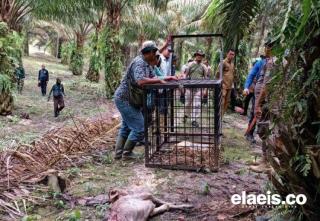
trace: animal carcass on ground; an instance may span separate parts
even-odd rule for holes
[[[167,211],[171,209],[188,209],[194,207],[188,204],[174,205],[176,204],[166,202],[156,198],[152,194],[147,191],[136,191],[129,193],[125,191],[117,190],[116,189],[109,192],[109,200],[112,205],[110,214],[107,221],[146,221],[150,217]]]

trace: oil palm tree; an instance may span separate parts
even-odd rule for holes
[[[245,38],[249,36],[251,31],[250,27],[257,15],[260,10],[260,0],[246,0],[242,1],[232,0],[215,0],[217,1],[212,1],[205,14],[203,18],[203,25],[208,28],[224,34],[224,50],[234,49],[237,53],[236,54],[242,53],[241,56],[236,56],[235,61],[236,68],[241,71],[236,73],[235,79],[235,84],[238,85],[241,83],[240,79],[247,73],[248,59],[244,59],[249,55],[242,52],[249,51],[243,47],[246,46]]]
[[[248,32],[251,23],[259,11],[260,4],[259,0],[246,0],[242,1],[230,0],[219,0],[215,1],[212,1],[205,14],[204,19],[206,26],[215,26],[217,30],[225,35],[225,48],[237,48],[240,42],[243,38]]]
[[[36,18],[41,19],[48,21],[53,21],[65,24],[70,30],[71,28],[74,38],[75,46],[71,53],[71,55],[69,67],[74,75],[81,75],[83,71],[83,56],[84,44],[89,34],[93,28],[92,21],[94,15],[92,12],[93,0],[88,1],[74,0],[65,1],[61,0],[57,0],[53,2],[49,0],[43,0],[40,7],[35,11],[31,12]]]
[[[20,49],[22,45],[22,39],[17,33],[10,30],[6,23],[0,21],[0,45],[1,43],[0,52],[1,56],[0,57],[0,115],[6,115],[11,113],[13,109],[12,85],[14,81],[14,66],[20,64],[21,64],[21,51]]]
[[[106,9],[105,1],[103,1],[100,6],[96,8],[93,12],[96,15],[92,16],[96,19],[93,19],[94,32],[90,44],[91,42],[91,54],[89,64],[89,69],[86,75],[86,78],[90,81],[94,82],[98,82],[99,80],[99,73],[103,66],[103,61],[102,57],[104,44],[103,43],[103,37],[101,34],[106,23],[107,16]]]
[[[277,214],[287,214],[284,218],[288,220],[290,216],[295,220],[318,220],[320,215],[320,200],[318,196],[320,181],[320,154],[319,150],[320,146],[320,79],[319,75],[320,67],[320,34],[318,30],[320,29],[320,2],[314,0],[306,1],[282,0],[282,6],[278,12],[279,15],[275,21],[273,29],[274,36],[278,43],[275,48],[276,56],[280,58],[285,56],[287,62],[285,66],[279,66],[273,73],[273,79],[268,89],[270,94],[269,101],[270,102],[269,109],[271,114],[272,128],[267,140],[269,153],[269,158],[275,172],[271,177],[271,180],[278,192],[284,197],[291,193],[298,194],[305,194],[307,198],[307,203],[290,209],[283,207],[278,208]]]

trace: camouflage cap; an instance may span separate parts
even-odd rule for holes
[[[205,53],[201,50],[197,50],[194,54],[194,56],[199,55],[203,57],[205,57]]]

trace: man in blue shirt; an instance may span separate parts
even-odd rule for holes
[[[47,69],[45,69],[45,65],[43,63],[40,70],[39,69],[38,78],[38,86],[42,87],[41,88],[42,97],[43,96],[47,95],[46,94],[47,86],[49,79],[49,73]]]
[[[254,90],[254,106],[249,123],[248,129],[246,133],[246,138],[251,141],[255,141],[253,135],[255,127],[256,122],[259,122],[261,116],[259,113],[261,109],[261,104],[263,103],[260,97],[261,93],[264,89],[266,85],[271,79],[271,71],[274,65],[274,57],[272,57],[272,48],[273,44],[270,40],[265,43],[265,57],[256,63],[251,70],[246,80],[244,92],[247,96],[250,93],[249,88],[256,78],[256,84]],[[262,149],[263,155],[261,160],[258,166],[254,166],[250,167],[253,171],[258,172],[264,172],[269,170],[270,166],[267,161],[266,156],[266,146],[265,142],[262,137],[260,136],[263,140],[262,145]]]

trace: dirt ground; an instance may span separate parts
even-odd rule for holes
[[[264,188],[268,184],[266,176],[250,172],[246,163],[254,160],[259,153],[259,147],[249,145],[243,136],[246,125],[246,118],[235,114],[226,114],[223,123],[223,133],[224,161],[218,173],[202,173],[146,168],[142,159],[132,162],[119,161],[114,162],[112,158],[112,146],[105,147],[103,151],[97,151],[86,157],[82,165],[70,167],[61,172],[61,176],[66,177],[68,185],[63,197],[38,189],[34,193],[44,199],[40,205],[27,205],[28,216],[24,217],[25,220],[103,220],[108,215],[110,204],[102,201],[88,205],[84,203],[90,196],[100,200],[106,197],[110,188],[116,188],[131,189],[137,186],[144,186],[159,198],[171,202],[192,204],[194,208],[187,211],[179,211],[167,212],[159,216],[151,218],[152,221],[186,220],[205,220],[209,221],[220,220],[230,221],[235,220],[255,220],[256,216],[268,212],[263,209],[244,208],[232,205],[230,199],[232,194],[244,192],[257,193],[265,192]],[[24,63],[27,73],[23,95],[15,95],[16,105],[13,118],[0,117],[0,148],[11,148],[18,143],[29,143],[51,128],[72,123],[72,117],[87,118],[94,118],[100,115],[117,113],[112,102],[103,98],[103,85],[88,83],[83,76],[77,77],[72,75],[68,69],[54,60],[37,56],[24,58]],[[53,116],[52,102],[47,102],[45,98],[40,95],[40,90],[37,86],[37,70],[43,62],[51,73],[49,87],[53,84],[56,76],[62,77],[66,92],[66,108],[60,117],[56,119]],[[20,119],[20,113],[30,113],[30,122]],[[143,147],[138,147],[137,152],[143,152]]]

